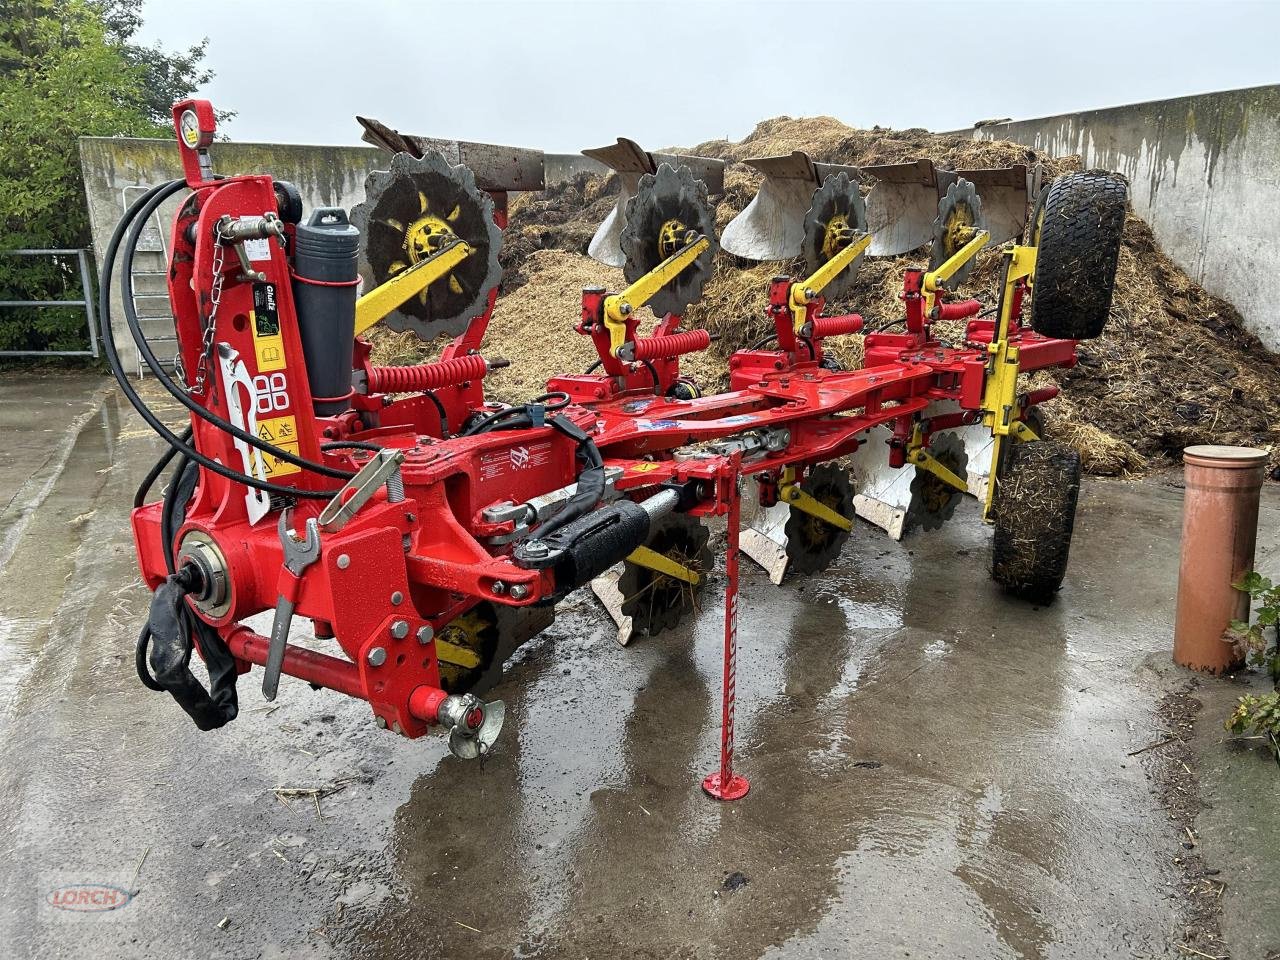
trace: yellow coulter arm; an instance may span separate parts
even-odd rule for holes
[[[991,430],[993,441],[991,465],[984,507],[984,520],[990,517],[997,477],[1002,445],[1010,435],[1021,442],[1038,439],[1033,431],[1018,419],[1017,390],[1020,365],[1018,348],[1009,342],[1014,288],[1018,282],[1034,275],[1038,248],[1011,244],[1003,250],[1006,266],[1000,301],[999,321],[988,349],[986,376],[982,405],[983,424]]]
[[[926,297],[925,311],[927,315],[931,313],[938,293],[944,289],[947,281],[986,246],[991,237],[987,230],[977,230],[967,242],[949,258],[936,268],[925,275],[923,284]]]
[[[446,276],[474,251],[471,246],[462,241],[458,241],[429,258],[422,260],[360,297],[356,304],[355,334],[359,335],[411,298],[420,294],[434,282]]]
[[[610,352],[615,357],[626,341],[626,323],[634,310],[645,305],[709,248],[710,240],[704,236],[699,238],[668,257],[620,293],[607,296],[604,305],[604,323],[610,334]]]
[[[821,295],[823,290],[837,277],[860,255],[867,249],[872,241],[871,234],[864,234],[861,238],[845,247],[806,279],[797,283],[792,284],[789,305],[793,319],[793,327],[796,333],[800,333],[806,319],[808,304]]]

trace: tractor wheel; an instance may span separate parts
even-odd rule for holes
[[[695,518],[685,514],[675,513],[665,517],[653,526],[646,546],[699,574],[699,582],[695,585],[626,560],[617,586],[624,599],[621,608],[623,614],[632,618],[634,633],[651,636],[678,626],[688,614],[697,611],[699,598],[714,567],[714,557],[709,545],[709,529]]]
[[[1033,602],[1047,603],[1061,586],[1066,570],[1080,483],[1081,465],[1079,454],[1066,444],[1054,440],[1015,444],[1010,449],[1001,475],[997,477],[992,512],[994,531],[992,554],[992,577],[1004,588]]]
[[[823,572],[835,559],[851,533],[791,505],[785,527],[788,573],[810,575]],[[841,515],[851,520],[855,517],[853,500],[854,494],[848,471],[837,464],[825,463],[809,468],[800,489]]]
[[[1033,235],[1039,238],[1031,308],[1032,329],[1047,337],[1078,340],[1095,338],[1102,333],[1109,313],[1127,206],[1127,183],[1118,176],[1098,171],[1070,174],[1056,180],[1049,188],[1033,226]]]

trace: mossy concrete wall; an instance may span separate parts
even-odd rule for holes
[[[217,172],[229,175],[265,172],[298,185],[307,209],[319,206],[340,206],[348,209],[363,199],[365,179],[370,171],[386,167],[388,154],[374,147],[311,146],[228,142],[215,145],[214,162]],[[183,176],[176,144],[172,140],[117,138],[81,138],[79,145],[95,255],[99,269],[112,232],[127,206],[151,186]],[[138,262],[136,288],[144,329],[156,341],[155,352],[165,359],[175,352],[163,273],[164,257],[160,246],[168,248],[168,233],[174,211],[185,194],[181,194],[164,207],[148,231]],[[123,361],[128,369],[137,369],[136,349],[124,323],[117,289],[112,290],[111,322]]]
[[[300,189],[305,207],[338,206],[349,209],[363,199],[365,179],[371,170],[387,168],[389,154],[375,147],[316,146],[226,142],[214,145],[214,169],[223,174],[268,173],[276,179],[290,181]],[[166,139],[95,138],[80,139],[80,155],[91,224],[93,247],[99,270],[110,236],[126,208],[148,188],[183,175],[176,143]],[[175,352],[163,277],[164,255],[173,214],[185,193],[164,206],[148,231],[138,259],[136,286],[144,329],[156,343],[156,353],[165,359]],[[582,171],[604,172],[601,164],[580,155],[546,154],[546,182],[569,179]],[[130,370],[137,370],[137,353],[124,322],[117,289],[113,289],[111,320],[122,359]]]
[[[1270,349],[1280,351],[1280,315],[1274,307],[1280,300],[1280,84],[1101,109],[1053,117],[988,124],[972,131],[975,139],[1009,139],[1053,156],[1081,155],[1085,167],[1115,170],[1130,179],[1133,209],[1149,223],[1166,253],[1209,291],[1230,301],[1240,310],[1246,324]]]

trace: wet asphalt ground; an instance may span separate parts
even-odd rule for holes
[[[574,594],[551,629],[519,653],[496,691],[508,703],[508,722],[494,754],[482,764],[454,760],[438,736],[411,742],[377,729],[363,705],[285,677],[277,707],[262,702],[255,673],[240,682],[241,717],[221,731],[201,735],[166,696],[145,691],[133,672],[133,643],[149,599],[137,577],[127,519],[134,488],[161,447],[101,376],[0,373],[0,713],[0,955],[7,957],[871,957],[1258,957],[1280,948],[1277,769],[1255,746],[1225,743],[1221,720],[1240,691],[1263,688],[1258,678],[1198,681],[1169,665],[1182,491],[1169,481],[1085,483],[1068,582],[1056,604],[1038,609],[1004,596],[988,581],[989,536],[970,503],[941,531],[894,543],[862,525],[827,575],[777,589],[744,559],[738,678],[738,766],[753,784],[748,798],[723,806],[704,797],[698,783],[716,764],[723,621],[715,590],[695,623],[622,649],[593,598]],[[50,891],[77,883],[111,884],[136,894],[112,912],[74,914],[49,905]],[[1280,494],[1265,491],[1259,567],[1274,573]],[[1185,750],[1184,778],[1156,746],[1172,735]],[[1196,714],[1187,729],[1171,724],[1167,704],[1179,696]]]

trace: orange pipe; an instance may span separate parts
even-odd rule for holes
[[[1184,452],[1185,478],[1184,515],[1173,658],[1176,663],[1194,670],[1218,674],[1243,666],[1231,643],[1221,638],[1232,619],[1249,620],[1250,595],[1231,586],[1253,568],[1261,487],[1267,455],[1264,451],[1245,447],[1206,445],[1188,447]]]

